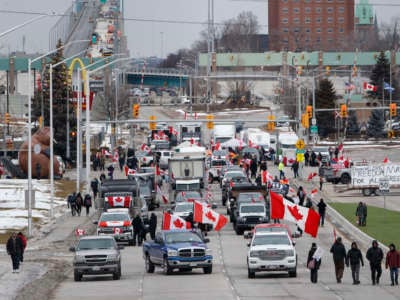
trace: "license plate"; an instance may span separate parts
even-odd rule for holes
[[[100,267],[99,266],[96,266],[92,267],[92,270],[95,271],[99,271],[100,269]]]
[[[275,265],[270,265],[266,267],[268,268],[266,269],[276,269],[279,267]]]
[[[198,264],[193,262],[189,264],[192,268],[193,267],[198,266],[196,265]]]

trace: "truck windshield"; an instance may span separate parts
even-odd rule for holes
[[[176,190],[179,191],[184,191],[199,190],[200,188],[200,184],[198,183],[191,183],[187,184],[181,183],[176,183]]]
[[[243,213],[264,213],[265,211],[265,207],[262,205],[242,205],[240,209],[240,212]]]
[[[240,202],[250,202],[263,201],[264,199],[263,195],[262,194],[257,192],[258,193],[240,193],[238,196],[237,201]]]
[[[289,245],[291,244],[289,239],[287,235],[256,235],[253,240],[252,244],[253,246],[262,245]]]
[[[174,211],[177,212],[193,212],[193,203],[180,203],[180,204],[176,206]]]
[[[108,249],[116,247],[113,239],[83,239],[79,241],[79,242],[76,249],[79,250],[99,249]]]
[[[129,220],[129,217],[125,214],[119,214],[114,213],[110,214],[103,214],[100,219],[100,222],[105,221],[122,221]]]
[[[191,232],[172,232],[170,233],[166,233],[165,238],[166,243],[170,244],[173,243],[181,243],[190,242],[203,243],[199,236]]]

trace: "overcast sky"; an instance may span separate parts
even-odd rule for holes
[[[144,22],[132,19],[165,20],[199,22],[207,22],[207,6],[208,0],[125,0],[125,32],[128,38],[128,47],[132,56],[148,56],[153,55],[160,56],[162,52],[164,57],[169,53],[183,47],[190,47],[193,42],[199,38],[199,33],[206,25],[179,24],[163,23],[154,21]],[[37,21],[0,38],[0,52],[7,54],[13,51],[23,49],[23,36],[25,36],[25,52],[33,52],[38,51],[45,52],[49,50],[48,36],[50,28],[57,22],[58,18],[54,17],[49,17]],[[9,13],[5,13],[1,10],[13,10],[23,12],[62,13],[73,4],[71,0],[0,0],[0,30],[0,34],[8,29],[35,17],[35,15]],[[267,25],[267,0],[240,1],[226,0],[215,0],[215,21],[218,23],[224,20],[235,17],[243,10],[251,11],[257,16],[260,25]],[[371,0],[370,3],[377,4],[375,11],[378,17],[378,22],[390,20],[394,16],[400,16],[400,0]],[[267,26],[261,26],[261,33],[267,33]]]

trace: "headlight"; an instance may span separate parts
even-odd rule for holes
[[[259,251],[251,251],[250,253],[250,257],[259,257]]]
[[[108,255],[108,260],[111,261],[118,261],[119,259],[119,255],[117,254],[112,254]]]
[[[178,254],[177,250],[168,250],[167,255],[170,256],[177,256]]]
[[[294,256],[294,250],[286,250],[286,255],[289,256]]]
[[[78,263],[85,262],[85,259],[83,255],[76,255],[75,258],[75,262]]]
[[[206,255],[212,255],[212,249],[206,249]]]

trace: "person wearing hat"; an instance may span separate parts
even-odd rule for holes
[[[346,265],[347,267],[351,267],[352,276],[353,280],[353,285],[361,284],[360,283],[359,279],[360,267],[360,262],[363,267],[364,263],[362,254],[359,248],[358,247],[356,242],[352,242],[351,247],[351,249],[347,252],[346,261]]]
[[[338,236],[335,242],[332,246],[330,250],[330,251],[333,255],[333,259],[335,267],[335,272],[337,283],[341,283],[343,275],[345,263],[346,254],[346,250],[342,242],[342,238]]]
[[[318,277],[318,270],[321,264],[321,259],[316,259],[314,256],[315,253],[317,249],[317,247],[316,243],[313,242],[311,246],[311,248],[308,253],[307,266],[310,270],[310,279],[312,283],[317,283]]]
[[[389,245],[389,252],[387,252],[386,259],[385,267],[390,270],[391,286],[398,285],[398,269],[400,266],[400,254],[396,249],[395,245],[393,243]]]
[[[372,242],[372,247],[371,247],[367,250],[366,257],[370,263],[371,275],[372,283],[373,285],[378,284],[382,273],[382,269],[381,265],[383,258],[383,252],[382,250],[378,245],[377,239]]]

